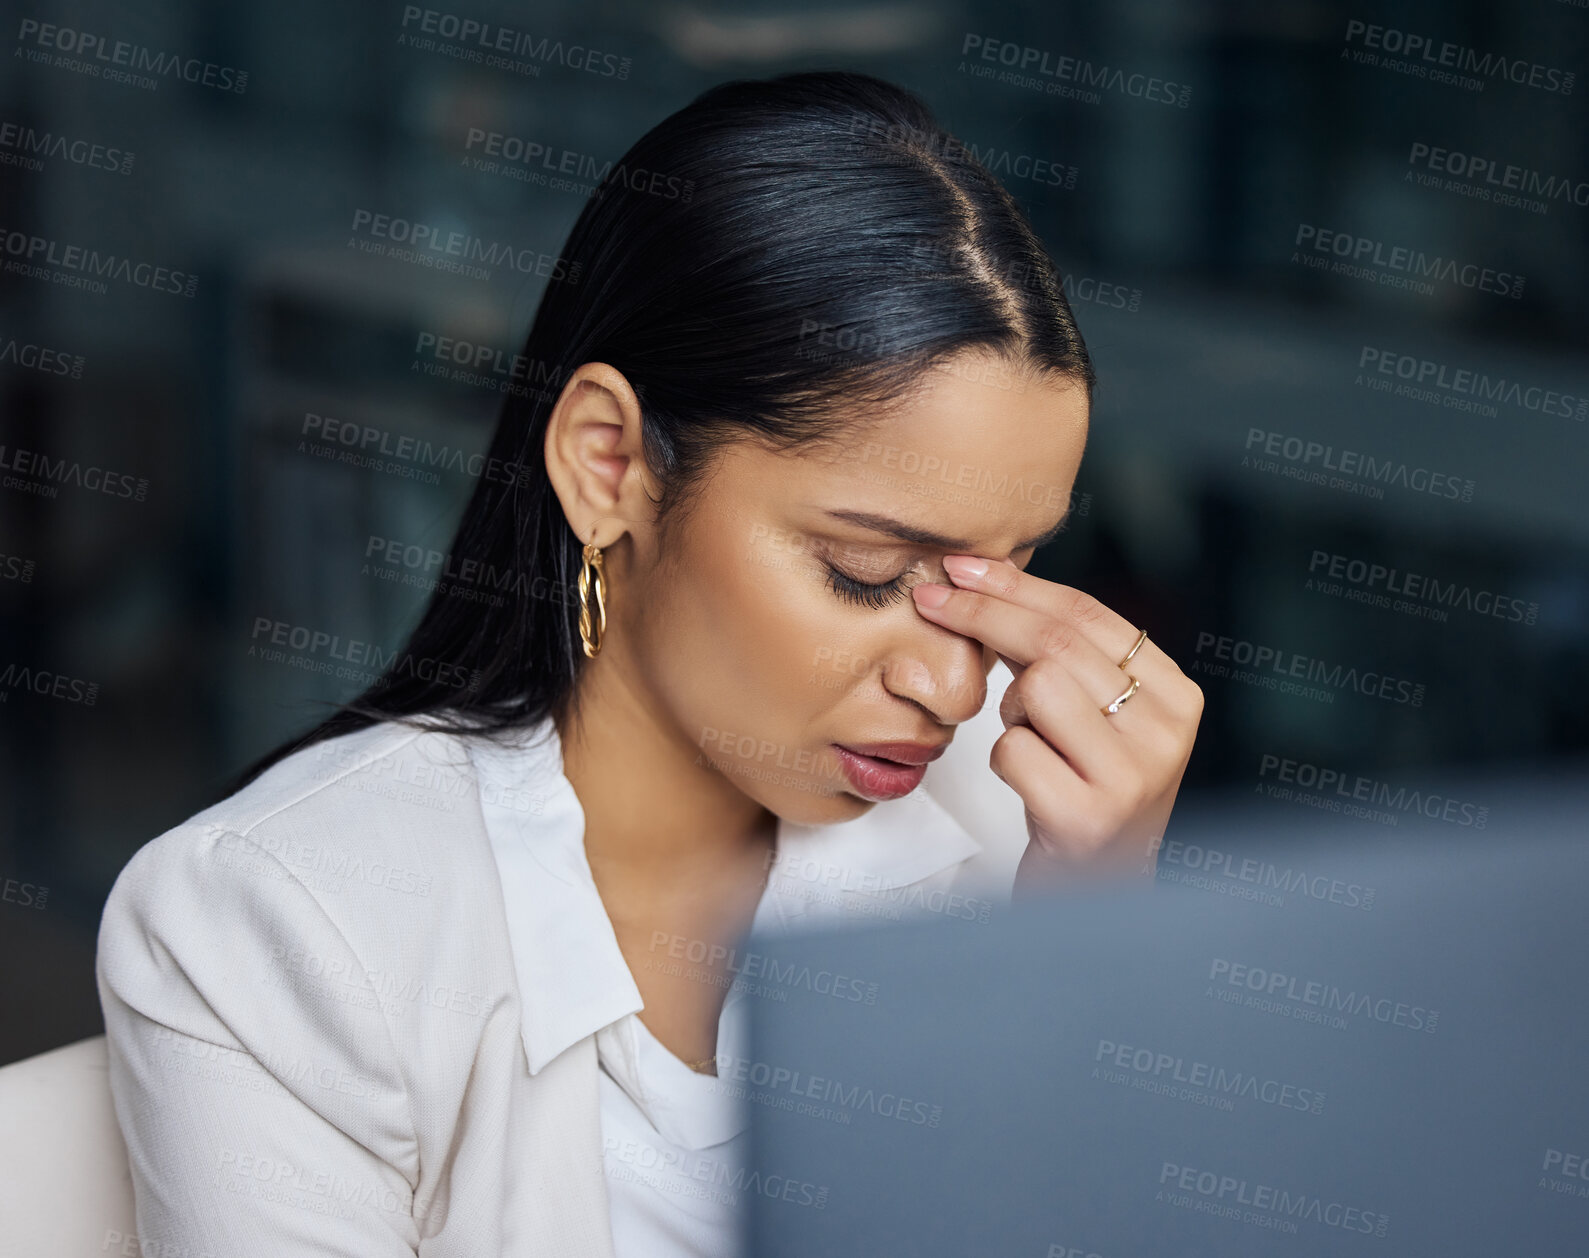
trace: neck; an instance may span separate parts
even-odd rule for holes
[[[665,718],[649,695],[628,679],[634,675],[609,640],[599,658],[584,668],[576,697],[577,715],[558,725],[565,771],[586,816],[585,848],[592,866],[660,891],[666,884],[704,886],[750,859],[761,859],[771,850],[777,819],[715,770],[686,735]]]

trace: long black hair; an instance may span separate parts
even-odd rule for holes
[[[666,521],[724,440],[755,435],[779,449],[834,437],[844,418],[907,396],[927,367],[971,348],[989,349],[1023,373],[1061,373],[1093,393],[1094,371],[1052,263],[1019,206],[972,152],[941,128],[919,96],[870,75],[828,70],[720,83],[645,133],[608,173],[577,218],[521,351],[533,370],[560,382],[585,362],[606,362],[625,375],[641,401],[644,456],[660,488],[659,517]],[[546,475],[542,441],[559,390],[528,389],[505,398],[486,464],[518,473],[479,477],[450,548],[454,563],[476,560],[480,571],[529,575],[494,603],[459,598],[437,587],[402,652],[364,693],[243,771],[237,787],[301,747],[388,720],[478,735],[520,729],[569,713],[582,658],[573,590],[582,551]]]

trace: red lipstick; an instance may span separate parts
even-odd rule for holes
[[[948,746],[947,742],[935,744],[904,742],[884,742],[850,745],[833,744],[841,768],[855,793],[876,802],[898,798],[908,794],[920,784],[927,764],[941,756]]]

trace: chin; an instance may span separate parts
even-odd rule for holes
[[[814,783],[810,791],[785,788],[775,792],[776,798],[765,798],[758,801],[785,822],[802,825],[825,825],[849,820],[862,815],[875,806],[875,802],[861,798],[829,783]]]

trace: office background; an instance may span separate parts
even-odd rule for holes
[[[336,673],[354,643],[395,651],[424,599],[424,551],[442,551],[473,482],[466,467],[404,455],[419,444],[483,452],[545,278],[503,265],[457,274],[402,255],[404,223],[555,255],[597,178],[642,132],[716,81],[811,68],[856,68],[914,88],[1023,203],[1058,264],[1101,380],[1071,528],[1032,568],[1092,592],[1151,633],[1206,690],[1207,712],[1180,806],[1250,796],[1256,825],[1275,831],[1345,801],[1370,841],[1495,828],[1477,781],[1497,770],[1583,775],[1589,746],[1589,457],[1589,110],[1589,7],[1560,0],[1434,4],[1409,0],[856,4],[564,3],[160,3],[100,3],[8,5],[0,70],[0,1063],[99,1031],[92,952],[102,899],[133,850],[208,802],[239,768],[359,688]]]

